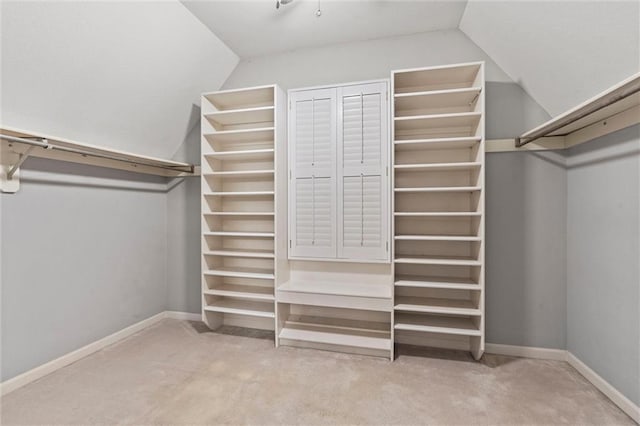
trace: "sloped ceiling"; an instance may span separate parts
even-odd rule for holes
[[[520,84],[534,99],[552,115],[557,115],[637,72],[640,64],[640,1],[494,1],[470,0],[460,23],[460,29],[465,33],[497,63],[512,79]]]
[[[183,4],[215,34],[242,58],[261,56],[297,49],[419,33],[428,31],[458,28],[467,0],[429,1],[376,0],[362,1],[330,1],[324,0],[320,2],[322,17],[315,16],[319,1],[315,0],[297,0],[276,10],[276,0],[209,1],[183,0]]]
[[[179,147],[190,129],[199,119],[199,113],[193,105],[203,91],[218,90],[239,61],[237,56],[176,0],[157,2],[89,2],[81,1],[23,2],[1,1],[1,49],[1,120],[3,125],[146,155],[169,158]]]

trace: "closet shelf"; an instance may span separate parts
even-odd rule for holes
[[[459,317],[453,317],[418,314],[396,313],[395,318],[395,330],[402,330],[444,334],[470,336],[482,336],[481,330],[476,326],[471,318]]]
[[[274,141],[274,127],[262,127],[260,128],[243,129],[233,130],[227,130],[204,134],[203,136],[210,142],[223,143],[238,143],[261,142]]]
[[[237,160],[262,159],[266,158],[273,157],[274,153],[274,148],[266,148],[264,149],[245,150],[235,151],[223,151],[212,153],[204,154],[204,157],[208,159],[210,158],[217,159],[232,159]]]
[[[475,291],[480,291],[481,287],[475,282],[469,279],[458,279],[450,277],[433,277],[423,276],[401,275],[397,275],[395,283],[394,282],[395,287],[427,288],[434,289],[468,290]]]
[[[207,173],[203,173],[203,176],[208,177],[227,177],[231,178],[240,177],[249,177],[267,175],[271,175],[275,174],[273,169],[265,170],[247,170],[225,171],[216,171]]]
[[[220,276],[244,278],[248,278],[272,280],[274,279],[274,275],[273,270],[269,269],[252,268],[242,267],[218,267],[218,268],[204,271],[204,275],[215,276]]]
[[[434,138],[397,140],[394,143],[396,151],[415,150],[421,149],[430,150],[445,150],[470,148],[481,142],[482,138],[479,136],[471,136],[469,137]]]
[[[280,339],[335,345],[377,350],[390,351],[392,347],[391,335],[388,324],[363,321],[354,321],[314,317],[290,317],[285,323],[279,335]]]
[[[429,313],[433,314],[454,315],[477,316],[481,316],[481,310],[473,305],[472,301],[460,299],[452,299],[421,297],[412,297],[396,296],[394,309],[396,311]]]
[[[398,193],[424,192],[431,192],[435,193],[444,192],[477,192],[481,191],[481,186],[463,186],[457,187],[425,187],[403,188],[395,188],[394,191]]]
[[[215,212],[210,212],[202,213],[206,216],[245,216],[249,217],[254,216],[274,216],[275,212],[236,212],[220,211]]]
[[[483,214],[479,212],[394,212],[394,216],[399,217],[438,217],[459,218],[474,217],[478,217]]]
[[[289,281],[278,287],[276,291],[280,302],[304,305],[366,310],[388,312],[392,312],[392,288],[388,285],[373,285],[356,282],[295,282]]]
[[[274,311],[273,313],[274,306],[272,302],[263,302],[232,299],[219,299],[204,306],[204,310],[207,311],[243,315],[267,318],[275,318]]]
[[[459,163],[424,163],[402,164],[398,164],[393,166],[396,171],[456,171],[460,170],[464,171],[469,170],[476,170],[482,167],[480,162],[461,162]]]
[[[464,64],[450,65],[426,69],[413,69],[394,71],[394,79],[395,93],[419,92],[441,90],[446,90],[472,87],[476,80],[481,67],[481,63]]]
[[[244,108],[270,105],[274,105],[274,86],[260,86],[260,87],[225,90],[212,93],[204,94],[204,98],[219,110],[232,110],[240,108]]]
[[[395,117],[395,130],[397,131],[435,129],[448,128],[461,128],[459,127],[469,128],[477,126],[483,113],[477,112],[466,112],[464,113],[434,114],[426,115]]]
[[[227,192],[203,192],[204,197],[211,196],[231,196],[235,197],[250,196],[273,196],[275,193],[275,191],[231,191]]]
[[[204,232],[203,235],[206,236],[239,237],[247,237],[268,238],[272,238],[276,235],[272,232],[255,232],[233,231],[212,231],[208,232]]]
[[[394,261],[395,263],[410,264],[437,265],[462,266],[481,266],[482,262],[474,258],[462,257],[456,257],[452,256],[448,257],[442,256],[429,256],[407,255],[398,254]]]
[[[253,124],[257,123],[266,122],[272,123],[274,119],[274,106],[265,106],[261,107],[257,107],[229,110],[224,110],[202,115],[213,124],[222,126],[231,125]]]
[[[386,285],[373,285],[355,281],[353,282],[327,282],[307,281],[303,282],[288,281],[280,286],[277,290],[303,293],[350,296],[389,299],[392,297],[392,290],[390,286]]]
[[[481,87],[470,87],[468,88],[463,88],[439,90],[415,92],[398,93],[394,95],[395,111],[396,117],[410,115],[412,111],[427,110],[435,110],[449,108],[472,108],[479,97],[481,91]]]
[[[441,241],[464,242],[473,242],[482,241],[481,237],[475,236],[444,235],[397,235],[393,238],[397,241]]]
[[[219,296],[244,299],[259,300],[266,300],[271,301],[275,300],[272,287],[263,287],[246,285],[224,284],[224,285],[203,291],[205,295]]]
[[[273,259],[275,256],[273,250],[261,250],[253,249],[249,250],[243,249],[214,249],[212,250],[206,251],[202,254],[209,256],[220,256],[233,257],[256,258],[268,258]]]

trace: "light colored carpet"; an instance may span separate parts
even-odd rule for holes
[[[3,424],[250,424],[260,425],[281,424],[409,424],[574,424],[587,425],[635,424],[630,419],[566,363],[485,355],[482,362],[475,362],[464,353],[400,347],[396,361],[297,348],[274,348],[270,335],[257,332],[251,337],[242,335],[235,329],[226,329],[224,334],[211,332],[200,323],[164,319],[156,325],[4,397],[1,404]]]

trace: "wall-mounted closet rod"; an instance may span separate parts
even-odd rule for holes
[[[38,147],[46,149],[56,150],[84,156],[112,160],[137,165],[143,165],[143,166],[188,173],[194,173],[195,167],[193,164],[176,165],[168,164],[160,164],[130,159],[115,155],[107,155],[74,148],[70,148],[51,144],[44,138],[35,138],[31,139],[4,135],[0,135],[0,138],[8,141],[30,145],[33,148]],[[25,152],[19,161],[23,163],[27,156]]]
[[[516,147],[521,147],[531,142],[544,137],[551,136],[566,136],[553,133],[577,121],[633,95],[640,92],[640,72],[605,91],[593,98],[572,109],[542,125],[516,138],[515,141]],[[586,123],[585,127],[593,123]],[[574,128],[571,132],[578,130]]]

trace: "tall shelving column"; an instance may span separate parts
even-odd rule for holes
[[[478,360],[484,352],[484,287],[485,264],[484,247],[484,63],[471,63],[449,66],[396,71],[392,73],[393,90],[394,186],[394,338],[395,342],[467,350]]]
[[[276,265],[286,258],[286,242],[279,241],[279,236],[286,237],[286,150],[283,144],[286,128],[285,94],[274,85],[237,90],[221,91],[204,94],[202,98],[202,298],[203,320],[212,329],[227,325],[273,330],[275,326],[275,293]],[[284,182],[284,191],[280,195],[276,181]],[[285,219],[275,220],[282,213]],[[285,175],[279,177],[278,170]]]

